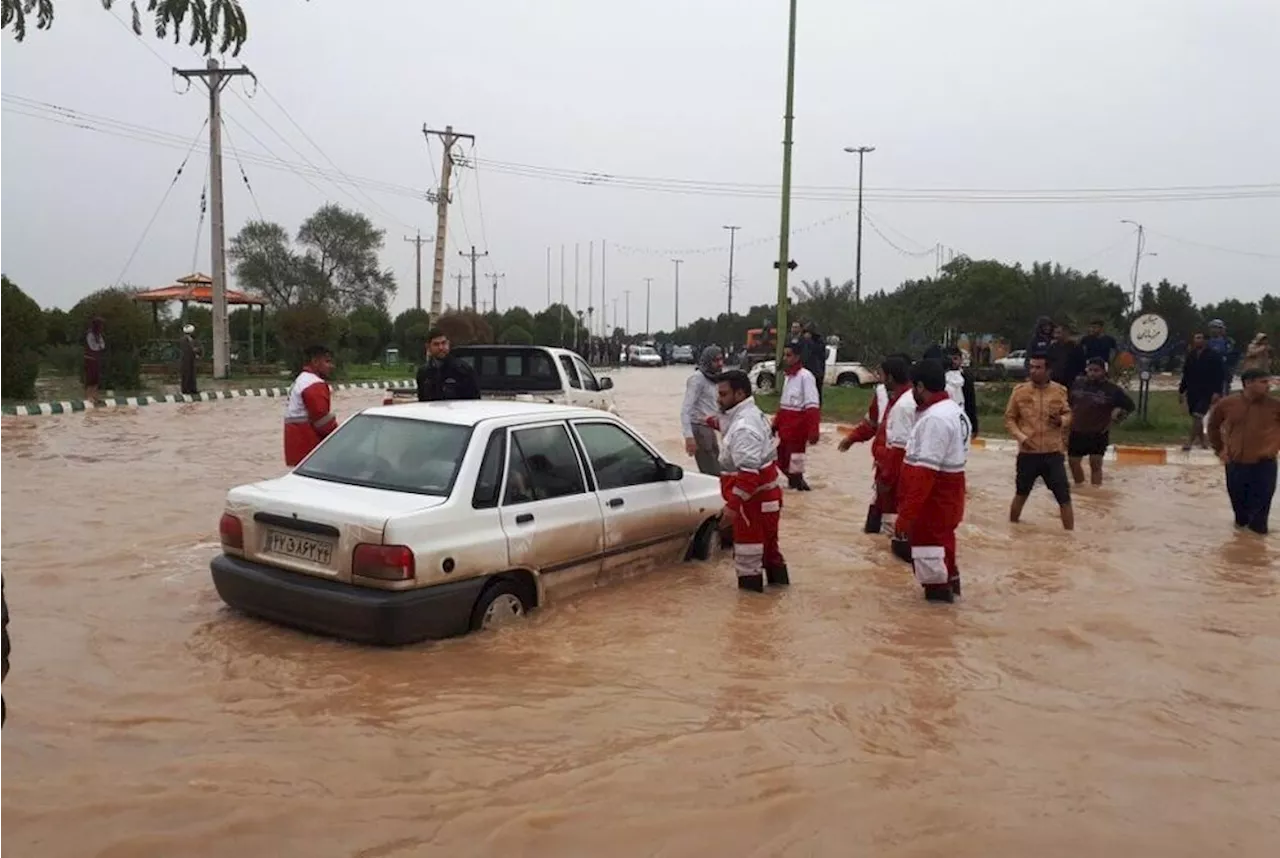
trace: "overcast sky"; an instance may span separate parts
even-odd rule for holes
[[[673,248],[682,250],[680,315],[685,321],[726,307],[727,224],[739,224],[735,307],[764,302],[775,293],[778,197],[707,194],[706,183],[776,186],[780,176],[787,14],[786,0],[593,0],[479,0],[475,2],[244,0],[252,34],[239,59],[258,75],[262,90],[232,83],[223,105],[232,145],[297,163],[422,191],[433,184],[442,149],[422,138],[423,123],[473,133],[479,159],[579,171],[695,181],[703,186],[683,194],[517,176],[486,165],[462,171],[451,211],[447,274],[463,270],[458,248],[489,249],[480,273],[502,272],[498,304],[545,305],[547,246],[554,247],[553,294],[560,297],[559,246],[566,245],[568,302],[573,305],[573,246],[580,248],[579,305],[599,304],[600,240],[607,240],[607,303],[631,289],[631,329],[644,330],[644,277],[653,277],[652,329],[671,326],[673,311]],[[975,256],[1025,262],[1048,259],[1102,273],[1127,285],[1134,251],[1131,218],[1151,230],[1141,279],[1185,281],[1200,301],[1280,292],[1280,113],[1275,100],[1280,52],[1280,4],[1273,0],[898,0],[894,2],[800,0],[793,170],[796,185],[853,187],[857,163],[843,146],[874,145],[865,162],[869,216],[898,250],[868,226],[864,235],[864,290],[871,291],[934,272],[934,243]],[[134,37],[94,0],[58,0],[55,27],[18,44],[3,35],[2,270],[43,305],[70,306],[87,292],[116,282],[185,154],[173,148],[20,115],[12,97],[35,100],[192,139],[206,117],[207,99],[170,78],[168,66],[198,67],[204,60],[184,46]],[[262,214],[292,230],[325,201],[359,208],[387,233],[382,260],[400,279],[394,312],[413,305],[413,246],[401,240],[413,227],[434,235],[434,206],[379,187],[340,190],[333,182],[245,162]],[[129,283],[162,287],[194,268],[209,272],[208,220],[195,244],[206,158],[197,150],[122,278]],[[1096,189],[1273,184],[1269,197],[1203,200],[994,204],[903,201],[900,189]],[[795,278],[852,277],[855,223],[850,201],[797,199],[792,207]],[[229,146],[224,159],[228,240],[256,211]],[[595,240],[595,301],[588,298],[588,243]],[[423,268],[429,294],[431,246]]]

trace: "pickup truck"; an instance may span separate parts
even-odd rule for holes
[[[573,351],[553,347],[514,345],[470,345],[455,347],[451,353],[454,358],[470,366],[476,373],[482,399],[531,401],[591,408],[617,414],[612,392],[613,383],[611,378],[604,376],[597,377],[583,359]],[[416,388],[388,388],[383,401],[385,405],[417,401]]]
[[[840,362],[836,361],[837,345],[828,345],[823,384],[829,386],[855,387],[872,386],[877,382],[876,374],[859,362]],[[775,361],[769,360],[754,365],[748,373],[754,389],[762,393],[772,392],[776,386],[776,378]]]

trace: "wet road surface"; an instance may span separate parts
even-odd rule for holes
[[[1006,523],[1013,459],[981,450],[971,456],[969,515],[959,538],[965,597],[955,606],[929,606],[881,539],[860,534],[871,475],[865,446],[841,456],[828,436],[810,459],[812,494],[787,493],[781,534],[795,586],[781,595],[739,595],[728,556],[667,569],[557,601],[512,630],[396,650],[361,648],[273,626],[224,609],[208,578],[224,491],[281,472],[279,401],[242,400],[3,421],[3,564],[15,649],[4,691],[10,718],[3,732],[3,831],[6,856],[405,858],[409,856],[974,856],[1266,856],[1280,843],[1280,597],[1280,543],[1233,532],[1217,468],[1109,466],[1107,486],[1078,492],[1076,533],[1061,533],[1049,494],[1038,487],[1019,526]],[[617,372],[619,409],[676,461],[686,464],[675,422],[686,369]],[[349,392],[335,397],[343,416],[379,400],[377,392]]]

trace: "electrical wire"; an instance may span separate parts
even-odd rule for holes
[[[908,257],[921,258],[934,254],[937,249],[930,249],[923,251],[914,252],[906,250],[889,238],[879,227],[864,207],[863,219],[876,235],[881,238],[884,242],[904,256]]]
[[[260,221],[265,222],[266,220],[243,166],[238,151],[233,142],[228,128],[224,119],[223,124],[223,131],[227,138],[228,145],[231,150],[238,167],[244,183],[256,210]]]
[[[1229,254],[1247,256],[1266,259],[1280,259],[1280,254],[1236,249],[1179,237],[1156,231],[1148,228],[1146,232],[1174,242],[1184,244],[1198,248],[1211,250]]]
[[[147,224],[115,281],[114,286],[119,286],[142,245],[181,176],[191,156],[195,152],[197,142],[208,124],[208,120],[206,119],[192,141],[191,145],[161,199],[156,209]]]
[[[209,188],[209,166],[206,164],[206,171],[204,183],[200,197],[200,212],[196,229],[192,259],[190,271],[195,273],[199,254],[200,240],[203,231],[203,227],[207,206],[207,196]]]

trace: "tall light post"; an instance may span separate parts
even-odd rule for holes
[[[731,240],[729,257],[728,278],[728,299],[727,314],[732,315],[734,258],[736,231],[740,229],[740,226],[732,225],[726,225],[721,228],[730,231]]]
[[[674,289],[674,297],[675,301],[674,314],[674,329],[679,329],[679,278],[680,266],[684,260],[678,259],[671,259],[675,266]]]
[[[1139,308],[1138,303],[1138,289],[1140,262],[1144,256],[1155,256],[1159,254],[1145,251],[1145,226],[1135,221],[1122,218],[1121,223],[1137,226],[1137,237],[1135,257],[1132,272],[1131,313],[1136,314]]]
[[[859,147],[845,147],[844,152],[858,155],[858,195],[857,218],[856,258],[855,275],[855,301],[860,303],[862,272],[862,243],[863,221],[863,190],[864,158],[865,154],[875,151],[875,146],[861,146]]]
[[[644,279],[646,283],[645,321],[645,334],[647,340],[651,334],[650,319],[651,297],[651,286],[654,278],[648,277]]]
[[[797,9],[797,0],[790,0],[786,91],[784,121],[783,160],[779,254],[777,265],[778,274],[777,297],[777,327],[779,335],[775,347],[776,366],[782,366],[783,336],[787,329],[788,281],[790,269],[789,247],[791,182],[791,161],[794,97]]]

